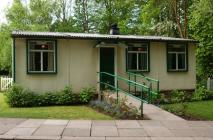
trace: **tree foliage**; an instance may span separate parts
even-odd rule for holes
[[[49,31],[51,27],[52,22],[53,20],[54,2],[49,0],[30,0],[29,6],[30,12],[29,19],[31,23],[30,24],[30,30],[37,31]]]
[[[192,11],[190,17],[190,24],[191,33],[192,37],[199,41],[199,45],[197,51],[197,62],[198,75],[202,77],[201,79],[205,79],[207,77],[213,77],[213,4],[212,0],[197,0],[196,2],[195,0],[193,7],[191,7]]]
[[[73,0],[58,0],[56,1],[55,1],[54,5],[55,9],[54,10],[54,14],[53,14],[55,18],[55,19],[52,25],[51,24],[51,29],[50,29],[51,31],[64,32],[78,32],[79,30],[75,25],[76,20],[75,22],[72,15],[73,9]]]
[[[96,13],[96,9],[97,7],[95,5],[94,0],[75,0],[74,13],[74,17],[76,24],[76,26],[78,30],[78,32],[86,32],[84,33],[92,32],[96,32],[95,22],[96,17],[94,16],[96,16],[95,11]]]

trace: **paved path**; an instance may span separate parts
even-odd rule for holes
[[[95,121],[87,120],[55,120],[33,119],[8,119],[0,118],[0,139],[30,140],[213,140],[213,121],[171,121],[143,120],[139,121],[135,120],[121,120],[105,121],[101,121],[93,120]]]
[[[167,120],[172,121],[170,120],[180,121],[182,120],[183,122],[184,119],[175,115],[160,108],[151,104],[148,104],[144,103],[144,112],[143,112],[146,118],[149,118],[151,120],[159,120],[164,121],[162,120]],[[119,98],[127,98],[127,102],[132,105],[136,107],[140,110],[141,102],[138,100],[130,96],[126,96],[124,93],[120,92],[119,93]],[[116,93],[112,94],[108,93],[114,98],[116,98]]]

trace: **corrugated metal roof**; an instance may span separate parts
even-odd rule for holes
[[[190,42],[198,42],[192,39],[175,38],[171,37],[153,36],[148,36],[130,35],[117,35],[103,34],[99,34],[81,33],[77,33],[59,32],[39,32],[21,31],[13,31],[12,33],[12,37],[19,38],[41,38],[39,37],[48,38],[57,38],[62,39],[60,38],[75,39],[100,39],[109,40],[107,39],[114,40],[136,40],[141,41],[139,40],[156,41],[165,41]]]

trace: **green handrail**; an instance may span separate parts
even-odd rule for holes
[[[147,77],[142,74],[138,74],[130,72],[127,72],[127,74],[137,77],[143,78],[149,82],[152,82],[150,83],[155,82],[157,85],[157,90],[156,88],[157,92],[157,93],[156,92],[151,90],[152,93],[156,94],[158,94],[159,92],[159,80],[148,77]],[[135,79],[136,79],[136,78],[135,77]]]
[[[147,103],[151,102],[149,101],[151,98],[149,96],[151,96],[150,88],[147,86],[131,80],[129,80],[118,75],[111,74],[106,72],[96,72],[98,73],[100,77],[100,81],[97,83],[101,84],[106,85],[110,87],[115,90],[116,90],[117,96],[117,100],[118,102],[118,98],[119,94],[118,96],[119,91],[124,93],[125,94],[141,101],[141,115],[143,115],[143,104],[144,102]],[[118,84],[118,80],[120,80],[124,81],[130,85],[134,85],[135,87],[139,87],[141,90],[140,94],[140,98],[135,96],[124,90],[120,88]],[[109,83],[101,81],[101,78],[103,74],[114,77],[115,79],[116,77],[116,84],[117,82],[116,86],[110,85]],[[148,97],[148,101],[144,100],[143,97],[143,92],[146,91],[148,92]]]
[[[145,76],[142,74],[138,74],[131,72],[127,72],[127,74],[133,75],[137,75],[136,76],[144,78],[148,81],[159,82],[159,80],[155,79]]]
[[[127,82],[130,83],[134,84],[138,86],[141,86],[145,88],[150,88],[148,86],[135,82],[131,80],[129,80],[118,75],[114,75],[106,72],[99,72],[97,73],[104,74],[105,74],[116,78]]]

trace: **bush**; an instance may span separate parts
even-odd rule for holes
[[[19,86],[15,85],[11,87],[8,91],[6,95],[7,97],[7,101],[10,106],[15,107],[27,107],[34,106],[36,103],[36,95],[32,92],[30,90],[26,90]]]
[[[213,91],[209,91],[203,86],[197,85],[195,92],[191,92],[181,91],[175,90],[169,93],[162,93],[153,98],[155,104],[169,104],[174,103],[187,102],[194,101],[209,100],[213,99]]]
[[[200,86],[198,85],[194,94],[193,95],[192,100],[195,101],[205,100],[209,99],[213,99],[213,92],[212,91],[208,91],[204,86]]]
[[[88,103],[93,97],[95,89],[90,87],[88,88],[83,88],[80,93],[79,96],[80,102],[84,103]]]
[[[75,104],[82,103],[81,101],[80,103],[79,96],[80,95],[73,93],[73,92],[71,87],[65,87],[65,88],[62,92],[58,92],[58,96],[57,103],[59,105],[66,105]]]
[[[15,85],[11,87],[6,94],[8,104],[12,107],[22,107],[41,106],[61,105],[85,104],[89,102],[92,98],[94,94],[94,90],[91,90],[94,88],[83,88],[80,94],[73,93],[72,88],[70,87],[65,87],[65,89],[61,91],[53,92],[48,92],[42,93],[44,94],[35,93],[29,90],[27,90],[17,85]]]
[[[187,96],[185,91],[181,91],[175,90],[171,92],[171,95],[170,102],[173,103],[183,102],[187,100],[187,97],[185,96]]]

